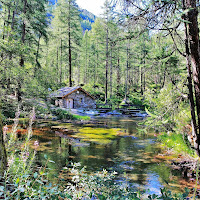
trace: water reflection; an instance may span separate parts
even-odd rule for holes
[[[61,124],[51,130],[40,131],[40,133],[34,133],[33,140],[37,140],[41,143],[38,149],[37,160],[37,164],[44,166],[46,161],[43,154],[47,154],[48,158],[56,163],[49,163],[47,165],[51,172],[48,177],[53,180],[58,179],[60,173],[64,167],[70,164],[70,162],[80,162],[82,166],[86,166],[86,170],[90,173],[105,169],[118,172],[119,175],[117,180],[122,183],[127,182],[133,186],[147,189],[151,189],[154,193],[158,193],[160,188],[160,187],[173,180],[169,177],[173,177],[172,172],[164,165],[156,164],[154,157],[161,151],[155,143],[153,136],[142,135],[138,134],[136,126],[137,120],[115,118],[103,119],[97,119],[91,124],[80,125],[64,124],[63,130]]]

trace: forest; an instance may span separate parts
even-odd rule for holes
[[[0,198],[7,199],[190,199],[200,199],[199,174],[200,136],[200,68],[199,19],[199,1],[193,0],[105,0],[103,9],[104,13],[98,17],[86,10],[79,7],[75,0],[59,0],[55,1],[41,0],[0,0],[0,7],[0,123]],[[115,119],[104,116],[98,119],[86,116],[75,115],[61,109],[54,109],[48,99],[52,92],[64,87],[74,87],[79,86],[90,93],[95,99],[97,104],[107,106],[111,105],[113,110],[128,105],[133,105],[143,107],[142,112],[148,115],[146,119],[119,118]],[[111,163],[126,162],[123,160],[117,161],[113,159],[117,154],[118,158],[127,157],[135,158],[130,152],[135,151],[127,139],[132,133],[131,140],[139,138],[138,147],[145,146],[141,151],[138,169],[147,170],[148,157],[146,161],[140,159],[152,154],[151,162],[161,167],[152,170],[164,180],[159,182],[158,192],[147,192],[146,185],[148,178],[141,171],[136,173],[130,170],[130,161],[121,171],[111,167]],[[137,184],[145,185],[145,190],[135,189],[132,172],[137,179]],[[48,150],[50,144],[54,144],[54,138],[59,147],[53,147],[59,156],[51,155],[53,150]],[[165,163],[169,163],[173,170],[178,169],[181,175],[177,178],[173,171],[166,169]],[[160,145],[157,149],[149,142],[151,139]],[[99,167],[88,163],[90,159],[95,159]],[[102,155],[92,155],[98,148],[102,150]],[[192,184],[180,185],[180,179]],[[87,164],[86,172],[80,168],[79,161],[83,167]],[[174,187],[170,187],[175,179],[179,181]],[[58,174],[59,179],[53,179],[53,172]],[[59,166],[54,169],[53,164],[58,162]],[[42,134],[46,137],[38,142]],[[103,171],[94,174],[98,169]],[[107,164],[103,163],[106,156]],[[183,187],[190,188],[183,191]],[[42,142],[47,141],[42,147]],[[121,150],[127,146],[127,150]],[[77,139],[82,141],[81,145]],[[149,144],[145,147],[147,140]],[[58,172],[53,171],[57,168]]]

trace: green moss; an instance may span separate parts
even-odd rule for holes
[[[102,144],[106,144],[111,143],[113,139],[117,136],[120,130],[121,129],[110,129],[98,128],[84,127],[86,128],[79,129],[79,133],[76,135],[81,138],[82,138],[87,141],[90,141]]]
[[[183,138],[183,135],[182,134],[170,133],[165,133],[161,135],[157,138],[162,142],[162,144],[169,148],[174,150],[175,152],[180,153],[184,152],[190,155],[194,155],[194,151],[186,144]]]

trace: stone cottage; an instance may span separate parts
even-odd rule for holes
[[[50,98],[55,100],[55,105],[63,108],[72,109],[95,109],[96,107],[96,105],[95,98],[92,96],[87,92],[80,87],[78,86],[76,87],[65,87],[58,90],[51,94],[50,93]]]

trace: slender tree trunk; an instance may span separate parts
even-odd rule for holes
[[[6,24],[6,18],[5,20],[6,16],[6,10],[5,8],[4,20],[3,27],[2,36],[2,40],[6,39],[5,38],[5,34]],[[2,51],[1,55],[1,59],[3,62],[4,58],[4,55]]]
[[[38,59],[39,55],[40,44],[41,34],[39,36],[38,42],[36,55],[35,60],[36,64],[35,62],[34,75],[35,78],[36,74],[36,73],[38,69],[39,65]]]
[[[127,52],[125,53],[127,53],[126,68],[126,72],[125,75],[126,73],[125,78],[125,102],[127,102],[127,98],[128,84],[128,76],[129,62],[129,42],[127,45]]]
[[[5,16],[4,17],[3,29],[2,36],[3,41],[5,38],[5,31],[6,23]],[[5,15],[6,15],[6,9],[5,11]]]
[[[167,67],[165,66],[163,77],[163,79],[162,88],[163,88],[165,84],[166,78]]]
[[[21,90],[23,79],[22,81],[22,77],[18,77],[19,80],[18,81],[17,94],[18,102],[21,102],[22,98],[22,94]],[[22,44],[25,44],[26,28],[26,22],[24,18],[22,26],[22,33],[21,40]],[[23,0],[24,4],[23,14],[26,15],[27,7],[27,0]],[[22,55],[20,59],[20,63],[19,63],[22,68],[24,67],[24,56]]]
[[[119,46],[118,49],[118,53],[117,66],[117,94],[119,94],[120,78],[120,63],[119,50]]]
[[[69,0],[69,12],[68,27],[68,44],[69,48],[68,46],[69,50],[69,87],[72,87],[72,57],[71,42],[71,21],[70,16],[71,8],[70,10],[71,4],[71,0]]]
[[[23,20],[22,29],[22,35],[21,40],[24,45],[25,43],[26,29],[26,24],[25,20]],[[27,0],[24,0],[24,8],[23,13],[26,14],[27,6]],[[22,54],[20,61],[20,66],[23,67],[24,65],[24,58]]]
[[[5,169],[6,171],[7,161],[7,156],[4,142],[3,135],[3,130],[2,117],[0,113],[0,158],[1,156],[0,163],[0,176],[3,177],[4,175]]]
[[[12,31],[14,28],[15,20],[15,16],[16,10],[17,9],[13,10],[12,18],[11,29]],[[15,3],[14,4],[15,6]]]
[[[144,63],[143,76],[143,94],[145,92],[146,88],[146,80],[145,67],[146,62],[145,57],[146,56],[144,53],[144,58],[143,65]]]
[[[96,65],[95,78],[95,85],[97,81],[98,83],[98,78],[97,73],[98,75],[99,61],[99,52],[98,48],[99,48],[97,43],[97,47],[96,58]]]
[[[113,94],[112,87],[113,76],[113,72],[112,59],[112,45],[111,47],[110,60],[110,98],[112,98],[112,92]]]
[[[57,48],[57,54],[56,59],[57,73],[57,83],[59,83],[59,57],[58,46]]]
[[[87,42],[88,38],[87,33],[86,34],[86,45],[85,58],[85,64],[84,77],[84,84],[88,83],[87,82],[87,79],[88,67],[87,68],[88,64],[87,62],[88,56],[88,40]]]
[[[69,42],[68,40],[69,44],[69,87],[72,87],[72,58],[71,55],[72,57],[71,52],[71,40],[70,31],[70,27],[69,30]]]
[[[79,58],[80,56],[78,54],[78,85],[80,85],[80,62]]]
[[[61,45],[60,50],[60,78],[59,83],[60,81],[60,87],[62,83],[62,40],[61,38],[60,45]]]
[[[108,28],[107,26],[106,33],[106,67],[105,80],[106,78],[105,83],[105,103],[107,103],[108,93],[108,61],[109,57],[108,46]]]
[[[10,5],[8,7],[8,14],[7,21],[7,25],[9,28],[11,14]],[[9,37],[10,33],[9,29],[7,32],[7,37]]]
[[[140,69],[140,89],[141,91],[140,92],[143,97],[143,68],[141,64]],[[142,63],[142,62],[141,61],[141,63]]]

